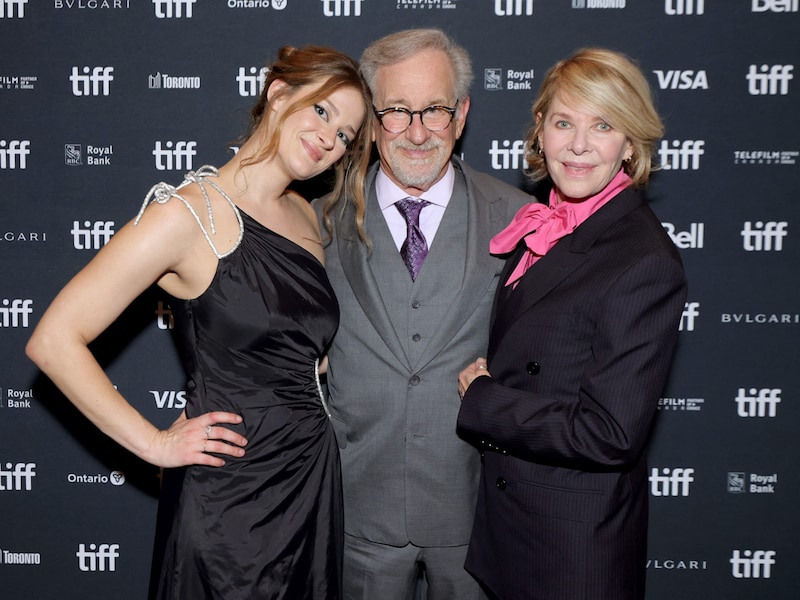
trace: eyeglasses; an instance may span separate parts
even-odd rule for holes
[[[435,132],[442,131],[448,128],[454,117],[457,108],[440,105],[433,105],[420,110],[413,111],[400,107],[393,107],[382,110],[378,110],[373,106],[374,113],[386,131],[397,134],[405,131],[412,125],[414,114],[419,114],[421,122],[429,131]],[[456,100],[456,107],[459,102]]]

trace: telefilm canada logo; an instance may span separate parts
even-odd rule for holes
[[[796,165],[800,151],[794,150],[762,150],[752,149],[750,150],[736,150],[733,152],[734,158],[734,164],[741,165]]]
[[[658,400],[657,410],[667,412],[685,411],[686,412],[700,412],[705,401],[703,398],[685,397],[663,397]]]
[[[457,0],[396,0],[396,9],[418,9],[422,10],[435,9],[448,9],[452,10],[457,8]]]
[[[734,494],[775,494],[778,483],[778,473],[766,474],[761,474],[741,472],[728,472],[727,477],[727,492]]]
[[[38,76],[16,76],[0,75],[0,90],[33,90],[38,80]]]

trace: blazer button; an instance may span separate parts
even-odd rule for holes
[[[409,384],[413,386],[419,385],[420,381],[421,381],[419,377],[420,376],[414,375],[409,380]]]
[[[411,305],[413,307],[411,308],[418,309],[420,306],[420,302],[416,300],[414,300]]]
[[[421,335],[417,333],[412,336],[412,340],[416,342],[421,340]]]
[[[532,361],[526,364],[526,370],[529,375],[535,375],[539,374],[541,368],[539,362]]]
[[[507,484],[506,480],[502,477],[498,477],[496,480],[496,487],[500,490],[502,491],[506,489],[507,485]]]

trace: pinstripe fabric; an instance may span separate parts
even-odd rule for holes
[[[477,378],[463,400],[458,420],[459,432],[484,450],[481,484],[467,567],[500,598],[510,600],[638,600],[644,597],[648,490],[645,447],[677,339],[677,328],[686,296],[685,277],[679,254],[639,192],[626,189],[560,242],[525,274],[518,287],[498,289],[493,313],[488,362],[491,378]]]

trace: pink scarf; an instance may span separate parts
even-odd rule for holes
[[[550,192],[549,206],[539,203],[531,203],[522,207],[508,226],[494,237],[490,243],[490,253],[495,254],[506,254],[513,251],[521,240],[525,240],[527,250],[504,285],[517,284],[529,267],[543,256],[563,237],[571,233],[601,207],[630,185],[632,180],[622,169],[601,192],[578,203],[564,201],[559,203],[555,188]]]

